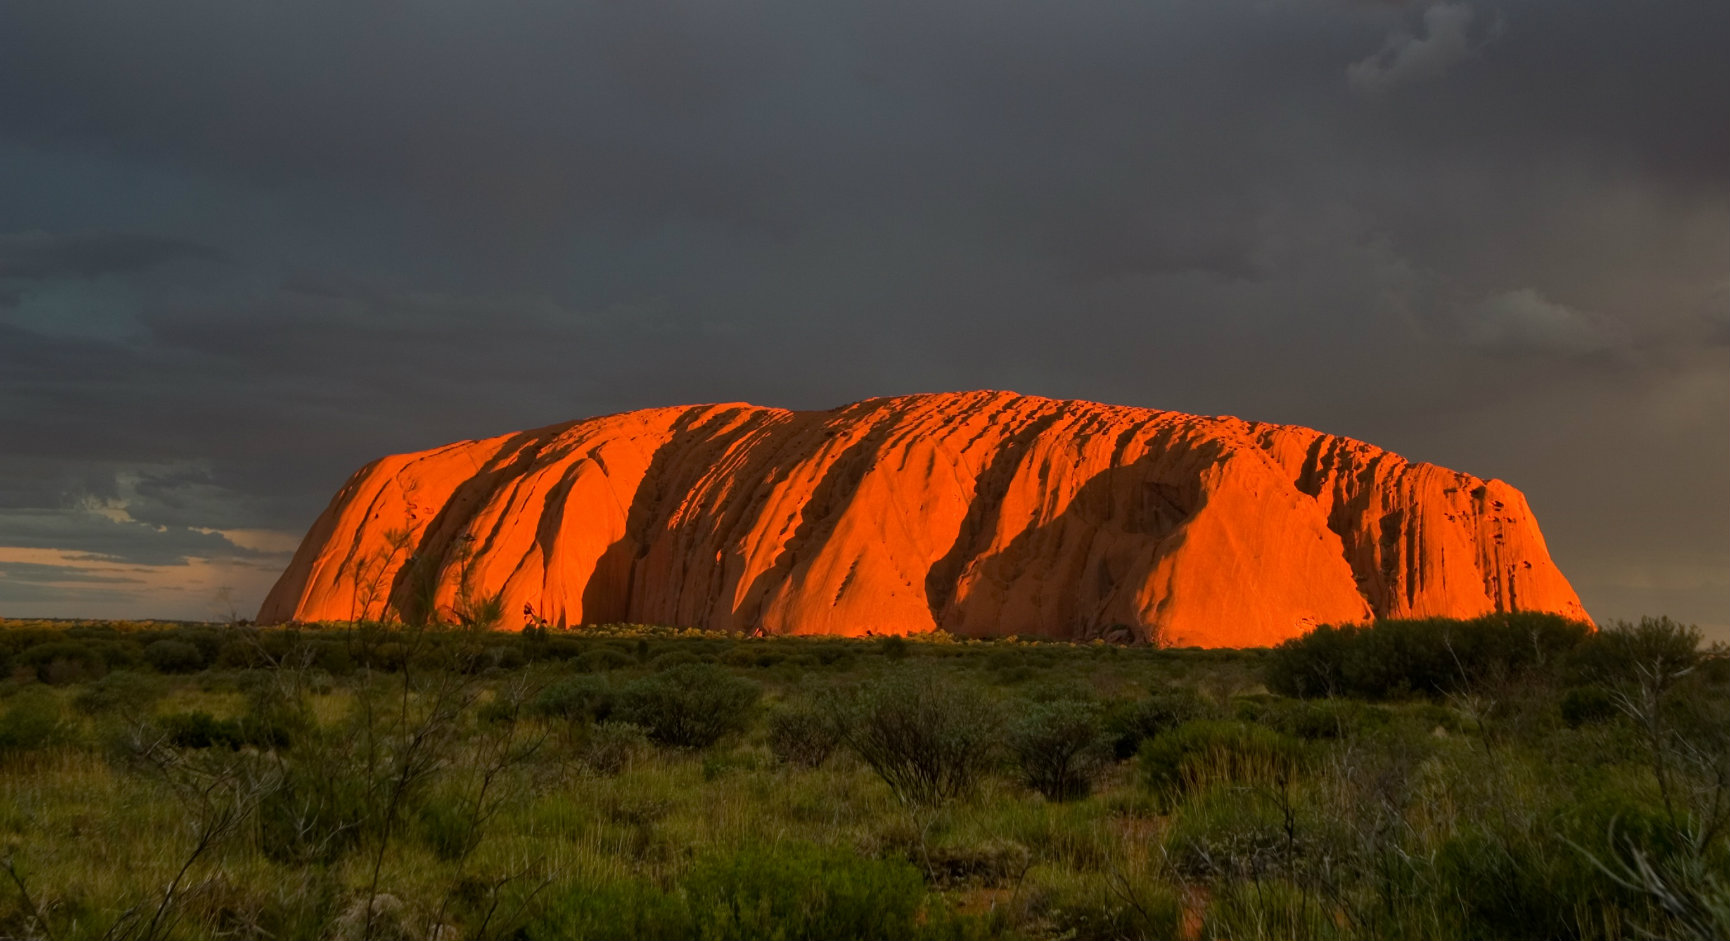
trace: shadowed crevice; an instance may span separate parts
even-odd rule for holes
[[[1156,458],[1145,458],[1129,464],[1107,468],[1089,478],[1075,493],[1063,512],[1042,524],[1023,530],[999,551],[967,560],[981,583],[1012,587],[1028,575],[1029,560],[1042,564],[1037,574],[1047,593],[1065,599],[1053,608],[1071,613],[1066,623],[1044,623],[1030,626],[1038,635],[1070,640],[1156,641],[1154,625],[1144,622],[1126,601],[1123,591],[1138,593],[1170,550],[1169,538],[1190,522],[1205,504],[1197,479],[1173,480],[1159,474]],[[1087,547],[1049,553],[1047,542],[1086,532]],[[1119,542],[1102,556],[1093,552],[1108,524]],[[952,602],[945,612],[965,624],[970,601]]]
[[[977,479],[967,513],[950,548],[928,571],[925,583],[926,597],[933,621],[940,629],[961,575],[969,563],[986,548],[982,543],[996,529],[1001,517],[1002,501],[1020,465],[1040,435],[1060,418],[1060,412],[1050,411],[1007,437]]]
[[[850,503],[864,477],[875,465],[875,456],[894,429],[895,421],[891,417],[876,422],[863,436],[848,446],[830,462],[809,498],[802,503],[797,524],[770,566],[756,576],[740,603],[741,622],[753,629],[760,628],[767,596],[778,583],[789,577],[806,547],[818,535],[824,524],[832,524],[834,517]],[[873,415],[886,410],[880,407],[872,410]],[[845,416],[854,421],[860,420],[857,416]]]
[[[450,497],[422,530],[411,554],[398,569],[393,578],[389,595],[392,605],[410,621],[431,617],[433,613],[428,607],[449,566],[456,561],[453,543],[501,482],[521,475],[535,460],[550,439],[567,427],[567,424],[517,433],[506,440],[486,463],[453,491]],[[498,455],[511,455],[507,463],[499,463]]]
[[[673,481],[672,467],[707,464],[687,460],[687,452],[696,447],[724,447],[754,429],[753,423],[743,422],[728,432],[717,434],[715,429],[737,417],[741,410],[736,407],[715,412],[711,406],[698,406],[686,410],[672,423],[667,439],[655,450],[626,511],[625,533],[600,554],[582,595],[582,623],[591,624],[630,621],[637,612],[639,601],[637,587],[643,581],[639,567],[649,552],[652,531],[663,525],[668,499],[675,495],[683,499],[695,480]]]

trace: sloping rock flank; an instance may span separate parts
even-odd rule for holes
[[[1316,625],[1382,617],[1471,616],[1500,611],[1545,611],[1585,620],[1578,597],[1552,562],[1524,496],[1509,485],[1403,459],[1362,442],[1295,427],[991,392],[877,398],[830,411],[800,412],[733,404],[654,409],[600,417],[378,460],[357,471],[318,519],[260,611],[260,622],[352,620],[435,605],[444,617],[475,599],[502,592],[506,628],[535,616],[559,626],[628,621],[743,632],[862,635],[947,631],[961,635],[1153,640],[1173,645],[1250,646],[1277,643]]]

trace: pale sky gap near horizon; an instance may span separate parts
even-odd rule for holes
[[[1730,641],[1730,55],[1730,4],[1677,0],[1261,0],[1111,0],[1087,4],[819,0],[258,4],[64,1],[0,6],[0,617],[250,618],[301,536],[350,473],[372,457],[631,408],[725,400],[807,409],[908,392],[987,388],[1311,426],[1518,487],[1528,495],[1555,559],[1599,621],[1668,614]]]

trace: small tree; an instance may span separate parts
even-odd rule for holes
[[[904,804],[935,805],[969,793],[990,762],[997,722],[995,714],[978,691],[962,688],[927,671],[901,674],[859,691],[839,714],[847,744],[879,775]]]
[[[1102,729],[1100,707],[1095,703],[1071,698],[1029,705],[1009,728],[1005,741],[1026,783],[1052,801],[1065,801],[1086,796],[1110,754]]]
[[[768,721],[768,745],[779,761],[807,768],[817,768],[827,760],[840,743],[842,732],[833,713],[808,703],[796,703],[782,706],[770,714]]]

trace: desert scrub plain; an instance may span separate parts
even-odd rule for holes
[[[1271,651],[1211,651],[936,638],[744,638],[632,626],[497,633],[484,626],[327,625],[296,629],[164,624],[0,622],[0,938],[81,938],[1521,938],[1730,938],[1730,660],[1688,628],[1658,619],[1597,632],[1540,615],[1325,629]]]

